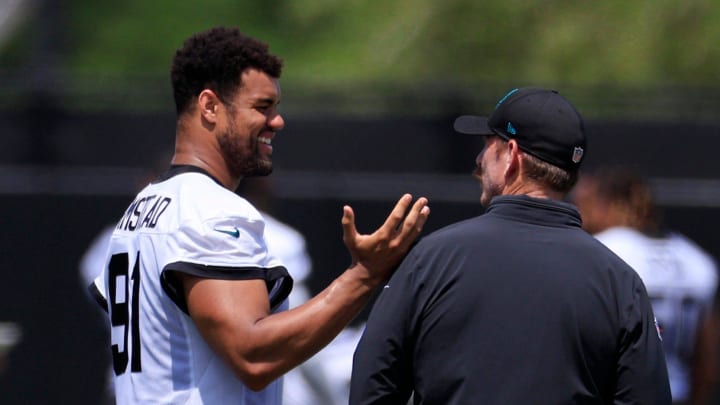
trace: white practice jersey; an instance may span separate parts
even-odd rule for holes
[[[262,391],[254,392],[247,388],[205,342],[187,312],[187,306],[175,272],[180,272],[202,277],[233,280],[248,279],[261,279],[266,281],[272,312],[287,309],[292,280],[283,264],[268,251],[263,235],[264,223],[262,216],[249,202],[223,187],[198,168],[187,166],[175,166],[163,181],[149,185],[139,193],[118,223],[110,241],[105,268],[94,284],[105,298],[110,319],[115,389],[118,404],[281,404],[282,380],[278,379]]]
[[[624,227],[614,227],[594,235],[599,240],[636,270],[645,285],[652,302],[652,306],[660,328],[667,362],[673,400],[688,400],[690,385],[690,361],[693,354],[696,333],[699,323],[709,313],[718,282],[718,275],[714,260],[697,245],[680,234],[673,233],[661,238],[651,238],[635,230]]]

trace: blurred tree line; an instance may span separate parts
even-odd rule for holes
[[[343,92],[392,93],[400,89],[411,92],[409,98],[452,88],[466,88],[492,82],[500,87],[534,84],[559,87],[586,86],[602,92],[610,88],[641,89],[702,89],[718,85],[720,58],[720,6],[716,0],[607,0],[602,2],[579,0],[445,0],[390,0],[386,1],[328,0],[261,1],[207,0],[201,2],[124,0],[119,2],[100,2],[93,0],[65,0],[60,7],[53,0],[36,0],[34,9],[0,50],[0,69],[38,68],[38,52],[56,53],[50,64],[63,83],[89,93],[111,92],[139,85],[168,87],[167,71],[174,51],[189,34],[216,25],[232,25],[269,43],[272,50],[285,60],[284,86],[311,92]]]

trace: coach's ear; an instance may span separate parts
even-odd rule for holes
[[[204,89],[198,96],[197,106],[199,110],[200,114],[204,121],[212,125],[216,124],[218,119],[218,111],[222,104],[216,94],[211,89]]]
[[[521,155],[522,151],[520,150],[516,140],[510,139],[507,143],[507,154],[505,157],[506,161],[505,174],[506,179],[510,179],[516,177],[520,171],[522,163]]]

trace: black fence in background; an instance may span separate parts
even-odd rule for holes
[[[75,113],[38,110],[0,114],[0,193],[2,260],[0,267],[5,282],[0,285],[0,321],[16,322],[23,328],[23,341],[10,353],[9,363],[0,377],[0,403],[98,403],[107,374],[108,346],[98,310],[87,300],[77,267],[84,250],[103,227],[119,218],[149,170],[168,160],[173,146],[174,118],[171,114],[127,113]],[[478,138],[452,133],[453,116],[348,118],[336,116],[286,116],[287,127],[273,140],[275,172],[269,179],[273,197],[266,209],[304,234],[314,266],[309,285],[318,291],[347,266],[349,259],[341,240],[340,220],[343,203],[354,206],[360,231],[370,231],[380,224],[394,202],[404,191],[429,197],[433,212],[424,232],[482,213],[479,187],[470,174],[483,142]],[[720,223],[720,122],[669,121],[587,121],[589,140],[586,165],[590,167],[605,163],[630,164],[651,178],[668,225],[686,234],[719,258],[720,252],[716,229]]]

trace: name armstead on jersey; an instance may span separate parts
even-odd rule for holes
[[[172,198],[159,195],[151,195],[139,198],[133,201],[128,208],[125,213],[116,226],[116,230],[126,230],[133,231],[139,228],[155,228],[160,217],[165,211],[171,202]]]

